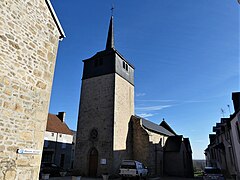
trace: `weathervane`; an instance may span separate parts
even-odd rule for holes
[[[111,10],[111,16],[113,16],[114,9],[114,5],[112,5]]]

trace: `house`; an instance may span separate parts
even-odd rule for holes
[[[235,112],[227,118],[221,118],[220,122],[216,124],[213,128],[213,132],[216,134],[210,134],[209,136],[210,142],[206,150],[205,151],[207,166],[214,166],[220,168],[227,177],[239,177],[240,153],[239,154],[240,146],[240,132],[239,125],[240,117],[239,119],[240,103],[240,93],[233,93],[232,96],[234,107]]]
[[[232,142],[233,158],[233,162],[235,165],[235,173],[237,177],[237,180],[240,180],[240,92],[235,92],[233,93],[232,94],[232,98],[234,106],[234,113],[230,116],[231,122],[230,120],[231,126],[231,136]]]
[[[38,179],[38,176],[40,167],[42,150],[44,141],[44,133],[47,121],[48,112],[56,59],[59,41],[65,37],[64,32],[51,4],[50,0],[40,0],[36,1],[24,0],[13,1],[3,0],[0,4],[0,95],[0,107],[1,111],[0,116],[0,128],[0,179],[6,180],[15,179]]]
[[[65,117],[65,112],[59,112],[58,115],[50,114],[48,114],[47,126],[46,129],[44,137],[44,145],[42,157],[42,162],[54,163],[55,164],[66,169],[71,169],[72,167],[72,160],[73,142],[73,138],[74,134],[73,133],[68,127],[64,121]]]

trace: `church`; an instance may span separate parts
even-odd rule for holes
[[[83,60],[84,65],[82,81],[78,121],[74,168],[75,173],[84,176],[99,176],[106,173],[113,176],[118,175],[120,165],[122,160],[136,160],[143,163],[148,167],[150,176],[162,176],[164,175],[189,177],[193,176],[192,155],[191,147],[189,139],[175,133],[175,131],[163,120],[159,125],[134,114],[134,66],[121,55],[114,47],[113,16],[111,16],[105,50],[98,52],[89,59]]]

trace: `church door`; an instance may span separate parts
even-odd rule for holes
[[[89,158],[89,176],[94,177],[97,175],[98,159],[98,150],[97,152],[96,148],[92,148],[90,151]]]

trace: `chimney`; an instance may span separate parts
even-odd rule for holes
[[[57,118],[58,117],[63,123],[65,121],[65,117],[66,113],[64,112],[58,112]]]
[[[240,110],[240,92],[233,92],[232,94],[232,98],[235,112],[236,112]]]

